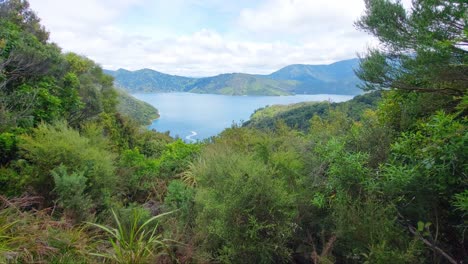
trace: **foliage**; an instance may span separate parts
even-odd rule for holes
[[[179,218],[178,222],[185,224],[193,224],[194,209],[194,205],[195,189],[191,188],[179,180],[175,180],[170,182],[167,188],[167,193],[164,200],[165,207],[170,211],[178,210],[177,214]]]
[[[257,263],[284,262],[290,257],[286,244],[294,229],[291,222],[295,215],[293,195],[288,193],[283,180],[273,177],[273,171],[263,164],[255,161],[252,156],[243,155],[230,151],[222,146],[205,150],[204,159],[207,164],[206,169],[198,175],[198,189],[195,200],[198,207],[197,227],[204,240],[204,247],[218,261],[230,263],[246,262]]]
[[[139,100],[128,94],[122,90],[117,90],[119,101],[117,107],[117,111],[128,116],[136,121],[142,125],[146,125],[150,124],[152,120],[159,118],[158,111],[154,107],[147,103]]]
[[[454,206],[459,210],[463,211],[465,215],[468,211],[468,190],[465,190],[462,192],[454,195],[455,199],[453,203]]]
[[[114,155],[107,150],[98,145],[96,145],[88,138],[83,136],[77,131],[72,129],[64,122],[60,122],[52,125],[42,124],[32,130],[32,134],[22,136],[20,144],[19,144],[23,158],[30,163],[23,166],[33,166],[34,170],[30,171],[32,184],[37,192],[48,196],[54,188],[51,171],[63,164],[73,175],[73,172],[80,174],[75,175],[75,179],[81,175],[86,178],[86,191],[90,196],[95,206],[104,206],[108,199],[108,195],[115,191],[116,181],[114,170]]]
[[[25,0],[0,0],[0,263],[94,263],[101,262],[146,263],[152,262],[207,263],[466,263],[467,193],[467,168],[466,23],[466,4],[462,1],[414,1],[412,10],[406,11],[398,0],[366,0],[366,12],[357,23],[359,27],[377,36],[384,45],[362,58],[359,73],[367,90],[381,90],[370,92],[343,103],[305,103],[287,106],[274,106],[256,111],[251,120],[241,127],[236,124],[204,143],[190,144],[144,128],[131,117],[119,112],[119,99],[131,106],[131,112],[154,113],[114,89],[112,77],[105,75],[101,67],[88,58],[72,53],[61,53],[60,48],[48,42],[48,35]],[[343,79],[353,83],[350,66],[355,60],[324,66],[292,65],[267,77],[236,74],[196,79],[162,76],[168,86],[188,85],[201,92],[247,93],[309,91],[303,84],[314,78]],[[135,85],[151,77],[153,73],[143,70]],[[178,240],[177,248],[166,238]],[[161,221],[169,210],[175,213]],[[83,226],[83,220],[95,222]]]
[[[140,224],[142,214],[140,210],[134,210],[132,213],[133,216],[129,226],[123,225],[114,211],[112,211],[117,227],[115,228],[93,223],[89,223],[105,232],[109,237],[109,241],[112,246],[111,252],[102,254],[103,253],[92,253],[94,255],[120,263],[130,263],[134,264],[151,262],[151,260],[155,260],[158,254],[167,249],[168,245],[166,240],[158,233],[158,227],[156,226],[147,229],[148,226],[162,217],[168,214],[168,213],[157,215]]]
[[[143,201],[150,195],[149,193],[152,189],[154,182],[159,175],[160,167],[159,161],[155,159],[148,159],[136,148],[132,150],[127,150],[122,153],[119,164],[119,175],[122,177],[120,190],[122,191],[121,195],[132,201]]]
[[[468,3],[463,0],[450,0],[446,1],[436,0],[426,1],[420,0],[414,1],[411,10],[406,10],[400,1],[380,0],[366,0],[366,12],[356,23],[357,27],[375,36],[383,43],[382,47],[370,50],[361,61],[357,75],[365,82],[364,89],[368,90],[393,88],[407,91],[428,92],[461,96],[466,91],[467,83],[467,72],[468,52],[465,48],[468,44],[467,17]]]
[[[74,172],[69,175],[67,169],[64,165],[60,165],[60,166],[51,171],[54,181],[55,186],[54,190],[57,195],[57,201],[60,207],[65,208],[65,216],[66,216],[75,221],[80,222],[86,218],[88,212],[92,205],[91,199],[85,194],[87,178],[84,176],[84,172]]]
[[[200,152],[201,146],[200,144],[188,144],[184,142],[180,139],[177,140],[166,145],[164,151],[159,159],[160,165],[160,175],[167,178],[172,175],[181,173],[188,165],[192,158],[193,158]]]
[[[42,210],[33,212],[24,210],[32,205],[37,204],[37,197],[28,197],[23,197],[10,200],[1,197],[0,223],[0,245],[2,246],[0,250],[0,261],[7,263],[65,263],[69,262],[78,263],[87,263],[96,261],[89,257],[89,250],[95,246],[90,238],[93,234],[88,232],[80,226],[74,226],[62,220],[58,222],[52,218],[47,210]]]
[[[9,161],[14,159],[16,155],[17,149],[17,141],[16,136],[12,133],[5,132],[0,134],[0,164],[5,164]]]
[[[381,190],[386,190],[386,194],[396,200],[402,217],[414,225],[419,221],[436,223],[436,231],[432,230],[431,233],[436,232],[444,237],[459,236],[458,227],[464,223],[462,212],[452,207],[452,201],[457,198],[453,195],[463,192],[467,187],[466,147],[467,133],[465,120],[455,120],[455,116],[439,112],[426,122],[421,122],[415,131],[405,133],[392,145],[393,158],[391,163],[383,168],[383,178],[380,182]],[[460,243],[459,247],[463,247],[463,238],[459,239]],[[445,219],[443,226],[439,224],[440,219]],[[450,242],[442,240],[441,244]],[[455,245],[455,240],[449,243]],[[412,206],[407,206],[408,202]]]
[[[318,102],[299,103],[285,106],[276,105],[258,109],[252,114],[250,120],[244,123],[243,126],[252,127],[265,130],[266,129],[276,129],[276,122],[284,122],[288,127],[302,131],[307,131],[309,127],[308,121],[315,116],[323,118],[329,116],[332,110],[338,110],[354,120],[360,120],[361,116],[366,109],[376,109],[381,97],[381,92],[372,92],[366,94],[357,96],[349,101],[340,103]]]

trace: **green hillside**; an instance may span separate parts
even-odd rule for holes
[[[213,77],[205,78],[201,78],[197,80],[185,90],[190,92],[199,93],[226,94],[224,95],[290,95],[293,88],[297,83],[294,81],[279,81],[253,75],[237,73],[232,74],[224,74]]]
[[[130,95],[123,90],[117,89],[118,97],[117,111],[129,117],[137,122],[142,125],[149,125],[152,120],[159,118],[158,110],[149,104],[145,102],[139,100]]]
[[[360,82],[354,71],[359,65],[359,59],[351,59],[349,60],[340,61],[327,65],[307,65],[299,64],[287,66],[267,76],[266,77],[276,80],[293,80],[297,81],[297,85],[294,87],[293,92],[299,94],[318,94],[322,93],[337,94],[347,94],[354,95],[362,93],[362,92],[357,86]]]
[[[177,92],[184,91],[185,87],[194,82],[196,79],[166,74],[148,69],[144,69],[136,71],[130,71],[122,69],[115,71],[105,70],[105,73],[115,77],[115,85],[120,88],[125,90],[130,93],[147,92]]]
[[[270,106],[256,110],[251,116],[249,121],[245,122],[243,126],[269,130],[274,130],[278,122],[282,122],[291,128],[303,131],[307,131],[310,125],[309,123],[313,116],[317,116],[323,118],[327,118],[331,111],[338,110],[346,114],[349,119],[359,121],[365,110],[375,110],[377,107],[381,99],[381,92],[372,92],[362,95],[358,95],[349,101],[340,103],[318,102],[308,102],[286,105],[276,105]]]

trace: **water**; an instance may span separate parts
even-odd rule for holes
[[[274,96],[231,96],[208,94],[180,93],[157,93],[153,94],[132,94],[137,98],[151,104],[159,110],[160,118],[154,121],[148,128],[162,132],[169,131],[172,136],[177,136],[189,142],[193,142],[215,136],[226,128],[230,127],[234,123],[238,124],[249,119],[251,114],[257,109],[268,105],[281,104],[287,104],[310,101],[326,101],[340,102],[352,99],[354,96],[342,95],[332,95],[328,94],[316,95]]]

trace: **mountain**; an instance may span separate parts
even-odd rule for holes
[[[359,65],[359,59],[350,59],[327,65],[310,65],[296,64],[285,67],[267,76],[266,77],[276,80],[297,80],[299,83],[292,92],[297,93],[316,94],[319,93],[346,94],[359,94],[363,92],[355,86],[360,82],[354,71]]]
[[[129,71],[124,69],[120,69],[116,71],[105,70],[105,73],[115,77],[115,85],[120,88],[123,88],[130,93],[143,92],[177,92],[184,91],[184,87],[194,82],[197,79],[166,74],[149,69],[143,69],[135,71]]]
[[[190,92],[201,93],[209,93],[231,95],[290,95],[297,83],[296,81],[284,80],[275,80],[260,76],[240,73],[233,73],[231,74],[222,74],[217,76],[197,79],[196,82],[188,86]]]
[[[318,94],[322,93],[355,95],[363,92],[356,86],[360,81],[355,75],[353,69],[358,66],[358,59],[352,59],[350,60],[341,61],[328,65],[304,65],[298,64],[285,67],[269,75],[256,75],[240,73],[221,74],[213,77],[193,78],[166,74],[149,69],[145,69],[134,71],[130,71],[122,69],[115,71],[105,70],[107,74],[114,76],[115,80],[115,85],[122,88],[131,93],[142,92],[182,92],[205,93],[233,95],[280,95],[303,94]]]

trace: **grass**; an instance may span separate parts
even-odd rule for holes
[[[113,210],[112,213],[116,224],[116,228],[92,223],[88,224],[101,230],[109,236],[108,240],[111,245],[111,249],[106,253],[92,253],[92,255],[104,258],[117,263],[133,264],[154,262],[157,257],[165,252],[169,252],[169,240],[163,238],[159,231],[157,220],[173,212],[170,212],[158,215],[144,221],[142,212],[138,210],[133,210],[130,223],[126,226]]]
[[[42,210],[35,210],[34,207],[36,197],[22,197],[10,200],[0,195],[0,263],[94,263],[88,252],[95,248],[92,239],[92,234],[84,226],[74,226],[69,222],[62,220],[54,220],[51,216],[51,212],[50,208]]]

